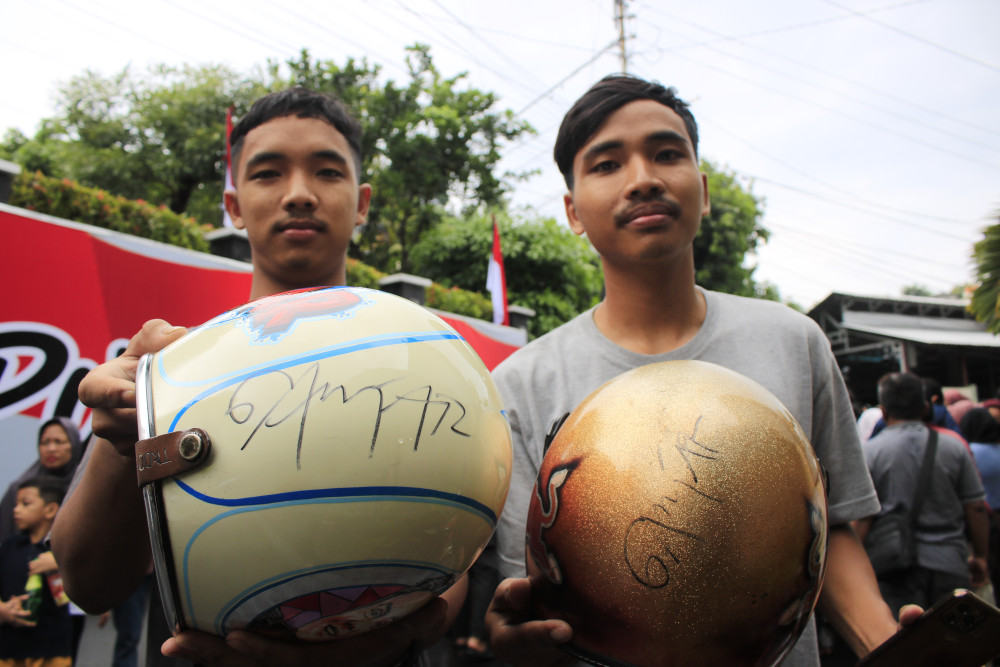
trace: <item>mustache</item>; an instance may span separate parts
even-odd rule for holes
[[[679,204],[676,202],[663,197],[658,197],[635,203],[614,215],[614,219],[616,226],[623,226],[632,220],[636,218],[648,215],[666,215],[675,218],[679,216],[681,211]]]

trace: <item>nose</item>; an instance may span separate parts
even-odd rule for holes
[[[627,177],[626,196],[630,199],[642,199],[662,194],[665,190],[665,184],[657,172],[653,163],[644,155],[635,155],[627,164]]]
[[[312,180],[308,174],[301,170],[295,170],[290,174],[287,182],[288,186],[283,201],[283,209],[288,210],[314,210],[318,203],[317,195]]]

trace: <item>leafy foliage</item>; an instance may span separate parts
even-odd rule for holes
[[[597,254],[588,243],[551,219],[512,221],[503,213],[497,212],[496,217],[500,230],[509,303],[531,308],[537,312],[529,324],[529,334],[538,336],[562,324],[597,302],[603,283]],[[424,235],[413,249],[412,258],[415,271],[444,285],[479,291],[485,289],[488,260],[492,247],[492,214],[479,212],[462,219],[450,217]]]
[[[53,177],[67,177],[130,199],[140,199],[164,205],[176,213],[186,213],[213,224],[221,222],[220,206],[224,171],[225,130],[224,117],[230,104],[243,108],[267,89],[263,81],[250,79],[222,66],[190,67],[177,68],[156,67],[139,76],[127,68],[109,78],[88,70],[64,84],[59,91],[56,117],[45,121],[33,140],[10,132],[5,138],[3,151],[29,170],[38,170]]]
[[[377,83],[379,68],[349,59],[342,68],[332,61],[313,62],[305,50],[298,60],[289,63],[292,83],[337,95],[352,109],[363,125],[363,177],[374,186],[370,218],[350,254],[386,271],[413,271],[409,255],[414,244],[443,218],[449,205],[457,201],[465,209],[499,204],[510,186],[496,174],[501,144],[532,130],[527,124],[514,118],[512,111],[495,112],[496,95],[463,85],[466,74],[444,77],[434,64],[428,46],[418,44],[408,49],[409,81],[401,85],[391,79],[381,86]]]
[[[780,295],[773,285],[756,283],[752,276],[757,266],[746,264],[746,257],[754,252],[759,245],[767,241],[770,233],[758,223],[763,215],[763,202],[753,195],[749,188],[741,186],[735,174],[704,160],[700,166],[707,177],[712,211],[702,221],[700,230],[694,241],[694,254],[696,270],[696,282],[707,289],[745,296],[780,301]]]
[[[901,293],[906,296],[926,297],[930,297],[934,295],[930,288],[925,285],[916,283],[902,287]]]
[[[245,75],[221,66],[171,68],[158,66],[139,76],[128,68],[109,78],[90,71],[67,82],[60,90],[56,117],[46,120],[33,139],[11,130],[0,144],[0,156],[54,177],[65,177],[130,198],[141,198],[193,216],[216,227],[221,221],[222,182],[224,177],[224,120],[227,107],[234,106],[237,118],[247,111],[253,100],[266,92],[300,84],[341,98],[361,121],[364,130],[362,146],[364,178],[375,186],[370,221],[349,254],[385,271],[410,271],[409,251],[422,234],[439,222],[447,208],[500,204],[508,188],[508,176],[496,174],[502,144],[532,130],[509,111],[496,111],[497,96],[466,85],[464,73],[445,78],[435,66],[427,46],[417,44],[409,49],[409,81],[380,83],[380,67],[350,57],[342,64],[313,60],[306,51],[283,65],[271,61],[263,70]]]
[[[99,189],[83,187],[67,179],[53,179],[38,173],[21,172],[15,179],[10,201],[11,205],[75,221],[200,251],[208,251],[208,245],[203,236],[203,229],[191,218],[175,214],[162,205],[154,206],[142,200],[130,200]]]
[[[973,292],[969,308],[978,320],[986,324],[988,330],[995,334],[1000,334],[1000,221],[985,229],[983,238],[974,245],[973,254],[978,285]]]

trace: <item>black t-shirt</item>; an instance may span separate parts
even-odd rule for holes
[[[22,628],[4,624],[0,625],[0,659],[40,658],[70,656],[72,652],[72,625],[67,605],[60,606],[56,605],[47,585],[43,585],[43,594],[37,625],[33,628]],[[26,535],[18,534],[0,542],[0,599],[7,601],[13,596],[23,594],[28,575],[28,563],[46,550],[40,545],[33,544]]]

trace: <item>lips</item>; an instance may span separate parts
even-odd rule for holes
[[[275,231],[279,232],[292,231],[322,231],[325,227],[324,223],[313,218],[301,219],[288,220],[280,222],[275,225]]]
[[[658,227],[668,223],[680,215],[680,207],[675,203],[667,201],[658,201],[656,202],[648,202],[635,205],[616,215],[614,219],[618,228],[629,226],[639,228],[647,228]]]

